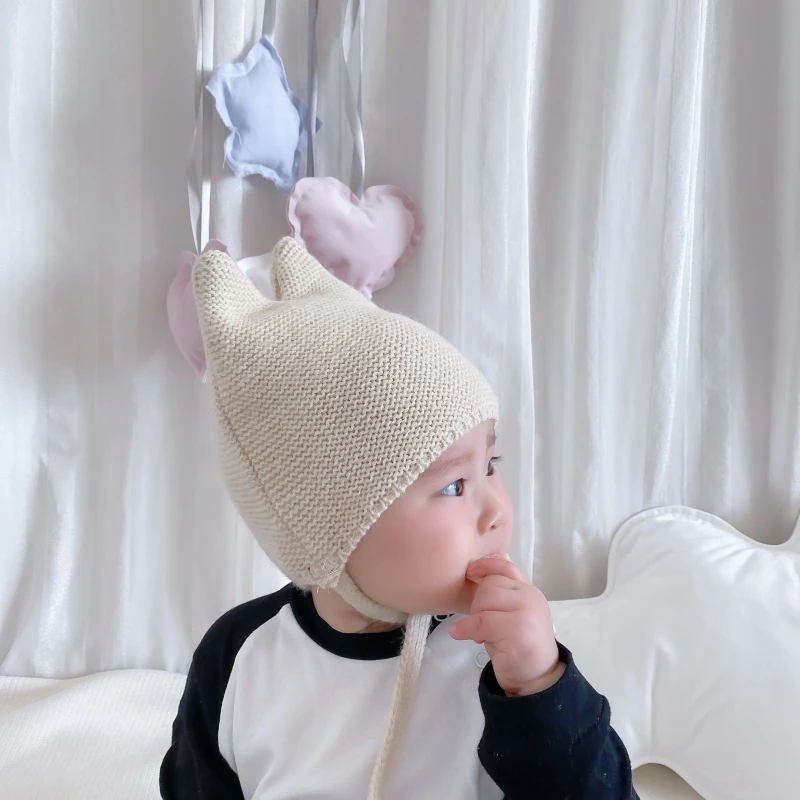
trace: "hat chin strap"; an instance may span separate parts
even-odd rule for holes
[[[369,786],[368,800],[381,800],[395,745],[403,731],[413,703],[413,696],[415,685],[421,666],[432,616],[424,615],[410,615],[406,623],[404,644],[400,655],[398,671],[393,696],[382,743],[374,764]]]
[[[345,601],[369,618],[391,623],[405,624],[405,637],[400,655],[396,682],[383,740],[374,765],[369,786],[368,800],[381,800],[390,758],[396,741],[404,725],[413,701],[413,691],[420,669],[432,617],[428,615],[410,615],[390,609],[368,598],[344,570],[340,576],[335,589]]]
[[[356,585],[350,576],[343,570],[334,589],[342,598],[362,614],[371,619],[389,623],[402,624],[406,622],[408,615],[386,607],[368,598]]]

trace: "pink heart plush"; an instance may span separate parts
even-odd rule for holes
[[[373,292],[385,287],[393,280],[396,268],[409,258],[419,244],[423,228],[421,214],[411,198],[399,189],[390,185],[371,186],[360,200],[343,184],[334,178],[302,178],[290,194],[287,210],[287,216],[294,238],[300,243],[335,276],[371,298]]]
[[[207,368],[203,342],[201,334],[192,284],[192,271],[198,256],[190,251],[182,251],[178,269],[167,293],[167,311],[169,325],[174,339],[181,353],[191,365],[200,379],[205,381]],[[202,251],[216,250],[228,253],[228,247],[218,240],[212,239],[208,243]]]

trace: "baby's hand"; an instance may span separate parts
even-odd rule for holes
[[[519,569],[504,554],[481,559],[470,565],[466,576],[479,584],[474,597],[469,615],[452,626],[450,632],[453,638],[459,640],[470,639],[485,645],[492,662],[498,684],[509,696],[523,696],[537,693],[555,684],[564,672],[565,665],[560,662],[548,603],[541,591],[529,583]]]

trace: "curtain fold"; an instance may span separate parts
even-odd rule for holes
[[[618,524],[643,507],[680,502],[716,513],[762,542],[786,540],[800,507],[800,325],[796,306],[800,293],[800,55],[800,9],[790,0],[762,4],[696,0],[606,0],[444,0],[434,3],[370,0],[366,7],[363,83],[368,184],[395,183],[417,199],[427,226],[420,251],[376,301],[427,323],[454,342],[486,373],[501,398],[500,450],[518,524],[512,554],[552,599],[596,594],[604,588],[608,544]],[[125,666],[184,670],[202,633],[226,608],[281,585],[283,579],[255,545],[225,496],[214,458],[207,387],[198,383],[170,340],[164,298],[181,250],[192,248],[184,172],[194,118],[195,51],[191,2],[106,3],[101,0],[8,0],[0,8],[0,209],[4,223],[0,335],[0,672],[56,678]],[[223,128],[215,116],[210,127],[210,229],[238,258],[264,254],[287,230],[284,194],[259,178],[239,180],[222,163]],[[214,0],[214,63],[240,59],[262,32],[273,34],[295,93],[306,96],[307,7],[293,0]],[[320,3],[318,172],[348,180],[353,144],[342,108],[338,31],[345,0]]]

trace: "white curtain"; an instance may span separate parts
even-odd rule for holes
[[[715,512],[761,541],[785,540],[800,507],[800,218],[800,6],[797,2],[586,0],[367,0],[364,63],[364,108],[368,183],[395,182],[419,201],[427,224],[423,247],[377,302],[427,322],[460,346],[486,373],[501,395],[503,468],[518,513],[514,555],[552,598],[596,594],[604,587],[608,543],[620,521],[646,506],[680,502]],[[5,0],[0,6],[0,204],[3,222],[0,309],[0,668],[6,674],[60,677],[116,667],[186,668],[193,648],[212,620],[232,605],[277,587],[283,580],[255,546],[224,496],[210,441],[208,393],[177,353],[167,329],[164,300],[181,249],[191,248],[184,171],[194,112],[195,57],[191,1]],[[221,162],[224,130],[213,120],[211,231],[241,257],[265,253],[286,230],[283,194],[260,179],[236,180]],[[287,0],[217,0],[214,17],[214,61],[238,60],[262,32],[266,15],[295,91],[306,96],[306,4]],[[335,48],[343,1],[325,0],[320,13],[320,172],[344,178],[350,155]]]

